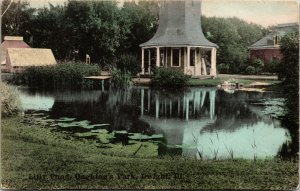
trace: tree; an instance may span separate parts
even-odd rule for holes
[[[139,45],[151,39],[154,35],[158,26],[158,3],[153,1],[142,1],[137,4],[133,1],[131,2],[125,2],[122,8],[122,13],[123,17],[127,22],[130,31],[127,35],[125,40],[120,48],[122,52],[125,51],[128,53],[134,54],[139,53],[140,49]]]
[[[65,25],[65,20],[64,16],[65,6],[54,6],[51,4],[49,4],[49,8],[42,8],[37,10],[36,13],[37,13],[33,18],[31,22],[31,27],[30,32],[32,36],[32,46],[42,48],[51,48],[56,58],[61,60],[67,58],[67,52],[69,44],[68,43],[68,37],[64,27]]]
[[[280,46],[283,57],[282,61],[279,65],[279,79],[281,79],[283,83],[283,89],[284,93],[287,97],[287,106],[291,113],[295,114],[295,120],[299,121],[298,120],[299,106],[299,34],[300,33],[296,32],[294,33],[290,33],[286,35],[281,39]]]
[[[2,18],[2,22],[1,31],[3,35],[3,37],[7,35],[15,35],[24,36],[26,41],[28,41],[30,36],[31,20],[36,9],[30,8],[30,5],[28,1],[20,1],[22,0],[12,2],[12,4],[10,0],[3,0],[1,7],[1,11],[2,13],[7,9],[6,13],[4,14]],[[8,9],[6,8],[10,5]]]
[[[206,38],[215,43],[219,46],[217,53],[217,63],[223,63],[229,66],[229,73],[239,73],[244,71],[246,67],[248,58],[248,47],[253,43],[261,38],[266,34],[267,30],[258,25],[250,23],[250,24],[240,19],[236,18],[226,18],[208,17],[202,16],[202,28]]]

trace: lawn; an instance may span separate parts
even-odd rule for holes
[[[232,83],[239,83],[244,85],[245,86],[246,86],[252,83],[257,82],[261,82],[268,83],[271,85],[277,84],[281,82],[277,80],[265,80],[247,79],[227,79],[223,78],[207,79],[192,79],[194,78],[190,79],[188,83],[190,87],[191,86],[199,86],[214,87],[224,82],[224,81],[228,81]]]
[[[95,143],[87,141],[85,142],[74,139],[69,135],[54,131],[49,128],[42,128],[36,125],[28,125],[21,123],[22,119],[18,117],[6,118],[1,120],[1,128],[2,132],[1,137],[2,187],[13,189],[91,189],[112,188],[140,188],[157,189],[161,188],[180,189],[194,188],[195,189],[237,189],[241,188],[246,189],[295,189],[298,184],[298,162],[271,160],[260,160],[256,161],[244,160],[212,161],[186,160],[179,158],[166,157],[164,158],[142,158],[138,156],[127,157],[107,155],[100,151]]]

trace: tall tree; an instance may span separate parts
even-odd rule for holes
[[[66,35],[64,26],[65,24],[65,20],[64,16],[65,6],[55,6],[49,3],[49,8],[44,8],[38,9],[36,14],[33,18],[31,22],[32,27],[30,30],[32,37],[32,47],[47,48],[51,48],[54,54],[57,59],[63,59],[67,57],[68,49],[67,38],[70,38]]]
[[[267,31],[262,27],[258,25],[250,23],[250,24],[240,19],[236,18],[226,18],[208,17],[202,16],[202,25],[203,31],[207,38],[219,46],[217,53],[217,64],[224,64],[228,66],[231,73],[239,73],[243,71],[247,63],[248,57],[248,47],[253,43],[261,38],[265,35]]]
[[[136,54],[140,51],[139,45],[151,39],[155,33],[158,26],[158,14],[159,10],[158,3],[154,1],[142,1],[138,3],[133,1],[131,2],[125,2],[122,8],[122,14],[128,25],[130,31],[127,35],[125,40],[120,48],[122,52],[123,51]]]
[[[1,29],[2,35],[3,37],[7,35],[17,35],[24,36],[26,40],[29,40],[30,35],[30,31],[31,25],[30,27],[32,17],[35,10],[35,9],[31,8],[29,2],[27,1],[20,1],[22,0],[12,2],[9,0],[3,0],[1,7],[1,11],[2,13],[6,10],[7,10],[1,19],[2,19],[2,25]],[[11,6],[8,8],[9,4]]]
[[[296,32],[294,33],[290,33],[284,36],[281,40],[280,45],[281,51],[283,55],[283,59],[280,65],[279,73],[279,77],[283,82],[283,89],[284,93],[287,97],[287,106],[291,113],[295,114],[294,115],[295,120],[298,121],[299,113],[299,34],[300,33]]]

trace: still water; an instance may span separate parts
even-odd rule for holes
[[[39,110],[46,111],[51,118],[56,119],[62,117],[76,118],[78,120],[86,120],[94,124],[109,124],[106,128],[110,131],[118,131],[125,130],[131,133],[140,133],[148,135],[159,134],[163,135],[159,150],[160,154],[174,154],[190,158],[217,159],[240,158],[248,159],[261,158],[272,158],[279,154],[283,144],[291,140],[288,130],[281,127],[281,122],[264,113],[264,106],[253,104],[262,100],[269,99],[274,97],[274,93],[266,92],[262,93],[254,92],[246,92],[238,91],[232,94],[213,88],[190,88],[178,91],[152,89],[147,87],[132,87],[125,89],[115,89],[84,91],[54,91],[50,92],[33,89],[18,87],[19,93],[24,111]]]

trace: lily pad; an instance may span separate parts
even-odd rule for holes
[[[56,120],[58,122],[71,122],[77,119],[75,118],[62,117]]]
[[[150,135],[145,135],[138,133],[135,134],[131,136],[129,136],[130,139],[135,140],[150,140],[157,139],[161,139],[163,138],[163,134],[156,134],[149,136]]]

